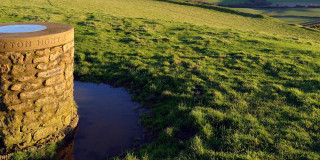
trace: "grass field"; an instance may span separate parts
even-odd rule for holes
[[[5,7],[15,6],[17,12],[27,7],[32,13],[32,8],[37,7],[44,9],[42,10],[64,9],[64,14],[69,14],[75,12],[80,12],[97,13],[108,14],[119,17],[144,18],[152,20],[157,20],[157,19],[176,22],[189,23],[197,25],[203,25],[211,27],[226,29],[234,29],[244,31],[249,31],[255,33],[264,33],[270,35],[275,35],[290,38],[296,38],[320,40],[319,33],[314,33],[311,31],[289,26],[286,24],[276,20],[271,20],[263,18],[257,18],[253,19],[249,17],[245,17],[232,14],[228,14],[217,11],[189,6],[185,6],[170,4],[163,2],[151,0],[97,0],[93,1],[81,0],[74,1],[64,0],[53,0],[49,1],[43,0],[30,0],[26,1],[14,0],[6,0],[1,3],[4,9],[0,11],[4,16],[6,13]],[[55,18],[60,15],[52,16],[48,15],[46,19],[42,20],[55,21]],[[22,11],[22,14],[29,11]]]
[[[301,24],[310,23],[320,21],[320,8],[272,8],[274,9],[268,8],[265,9],[261,8],[237,8],[235,9],[244,12],[256,14],[264,14],[278,19],[288,23]]]
[[[63,0],[30,0],[26,1],[14,0],[6,0],[0,4],[0,22],[31,21],[51,21],[71,24],[75,26],[75,77],[79,80],[97,82],[105,82],[127,88],[133,98],[146,107],[152,108],[150,115],[143,115],[141,121],[150,134],[151,142],[135,152],[131,152],[119,158],[133,159],[137,158],[144,159],[320,159],[320,91],[320,32],[287,24],[271,18],[252,18],[215,10],[148,0],[98,0],[94,1],[80,0],[71,1]],[[16,159],[24,159],[17,154]]]
[[[215,4],[224,5],[237,4],[246,3],[250,3],[250,1],[248,0],[204,0],[202,1]],[[272,2],[270,3],[275,2],[320,2],[320,0],[266,0],[266,2]],[[191,1],[189,0],[182,0],[185,1]],[[200,1],[202,0],[198,0]]]

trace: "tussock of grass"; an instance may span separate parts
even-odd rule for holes
[[[320,96],[320,46],[316,41],[297,38],[287,38],[231,29],[219,29],[206,26],[199,26],[187,23],[180,23],[140,18],[117,17],[103,13],[65,12],[60,8],[27,7],[14,9],[2,7],[6,14],[1,14],[1,22],[16,21],[40,21],[51,20],[73,24],[76,30],[75,37],[76,44],[75,61],[75,77],[79,80],[98,82],[106,82],[125,87],[132,93],[132,97],[146,107],[151,107],[151,114],[142,116],[142,121],[153,138],[150,144],[144,146],[137,152],[129,153],[123,158],[132,159],[140,158],[155,159],[258,159],[319,159],[320,133],[320,104],[319,100]],[[315,31],[308,31],[297,29],[305,36],[319,33]]]
[[[13,155],[10,159],[11,160],[31,160],[29,159],[36,160],[47,160],[54,159],[56,157],[57,147],[63,145],[59,143],[60,144],[52,144],[48,145],[44,148],[37,151],[25,152],[18,152]]]

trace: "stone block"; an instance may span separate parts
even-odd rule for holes
[[[64,82],[59,84],[55,86],[54,85],[55,92],[58,96],[59,95],[63,93],[65,91],[66,87],[66,83]]]
[[[33,137],[34,140],[37,141],[41,139],[45,138],[54,132],[54,128],[52,127],[45,127],[47,128],[38,129],[40,130],[36,131]]]
[[[68,114],[70,115],[66,116],[63,122],[64,122],[64,125],[69,125],[71,123],[72,115],[73,114]]]
[[[63,72],[63,69],[60,67],[58,67],[56,68],[42,72],[38,73],[37,76],[37,77],[44,78],[50,77],[61,73]]]
[[[22,53],[12,52],[14,53],[9,53],[9,57],[11,60],[13,64],[22,64],[24,61],[24,55],[20,54]]]
[[[15,81],[24,82],[32,79],[36,77],[34,75],[30,75],[28,76],[20,76],[22,77],[18,76],[20,77],[15,77],[14,79]]]
[[[24,132],[29,132],[33,130],[35,130],[39,128],[40,124],[39,122],[31,122],[31,123],[23,125],[21,129],[23,133]]]
[[[36,107],[40,106],[44,106],[45,104],[49,104],[54,102],[54,98],[50,96],[47,97],[46,97],[36,100],[35,103]]]
[[[72,61],[71,56],[67,54],[63,54],[61,57],[61,61],[65,62],[66,63],[72,63]]]
[[[49,61],[49,55],[46,55],[41,57],[35,58],[33,59],[33,63],[41,63],[39,62],[48,63]]]
[[[39,63],[41,64],[38,64],[36,68],[42,70],[46,70],[48,68],[48,64],[44,63]]]
[[[57,66],[61,60],[62,59],[58,58],[48,64],[48,68],[51,68]]]
[[[32,63],[32,58],[33,52],[27,52],[25,55],[24,62],[27,63]]]
[[[25,102],[20,104],[9,106],[8,109],[11,110],[19,110],[30,107],[31,104],[27,102]]]
[[[0,64],[10,64],[11,62],[11,60],[7,57],[9,56],[1,55],[0,56]]]
[[[38,56],[42,56],[46,54],[45,53],[44,50],[38,50],[34,53]]]
[[[5,82],[3,82],[0,86],[0,91],[4,92],[8,90],[9,84]]]
[[[47,55],[51,53],[51,50],[49,48],[45,48],[47,49],[44,49],[44,54]]]
[[[12,67],[11,74],[17,74],[19,73],[33,70],[35,67],[35,65],[33,64],[23,64],[19,65],[15,65]]]
[[[23,90],[21,89],[27,84],[23,83],[19,83],[21,84],[15,84],[10,87],[11,90],[15,91],[19,90]]]
[[[45,87],[47,88],[41,88],[37,90],[34,91],[24,92],[21,93],[20,96],[21,99],[28,99],[38,97],[40,95],[45,95],[52,94],[53,92],[53,88],[49,87]]]
[[[50,110],[54,109],[55,111],[58,107],[58,103],[56,102],[52,102],[52,103],[45,105],[41,108],[41,111],[45,113]]]
[[[68,43],[64,45],[63,46],[63,51],[66,52],[67,51],[74,46],[74,42],[69,42],[71,43]]]
[[[73,76],[73,67],[70,65],[66,65],[65,74],[66,79],[71,78],[69,77]]]
[[[52,77],[46,80],[44,84],[46,85],[44,86],[49,86],[54,84],[61,83],[63,80],[64,82],[64,76],[62,75],[58,75],[53,77]]]
[[[51,60],[49,61],[53,61],[59,57],[62,53],[61,52],[57,52],[52,54],[51,54],[49,59]]]
[[[34,82],[26,83],[22,83],[14,84],[9,88],[13,91],[20,91],[24,90],[35,89],[39,87],[40,85],[41,87],[41,81],[32,81]]]
[[[3,98],[3,102],[7,104],[11,104],[17,102],[19,102],[17,94],[13,93],[6,93]]]
[[[0,73],[6,73],[10,72],[11,67],[9,66],[11,65],[4,64],[0,64]]]

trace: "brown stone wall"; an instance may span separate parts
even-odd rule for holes
[[[0,52],[0,98],[0,154],[2,155],[22,150],[31,150],[36,149],[48,143],[53,143],[62,140],[70,132],[71,132],[77,123],[78,118],[76,105],[74,104],[73,91],[73,69],[74,43],[72,42],[66,44],[50,48],[32,51],[12,52]]]

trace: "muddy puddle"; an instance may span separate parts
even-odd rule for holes
[[[78,107],[78,112],[80,116],[79,125],[73,138],[67,142],[66,146],[58,153],[60,159],[91,160],[102,160],[122,154],[125,150],[133,149],[136,145],[142,142],[143,136],[144,134],[142,126],[138,125],[139,118],[141,113],[147,110],[142,109],[139,104],[132,101],[131,99],[131,95],[126,92],[123,88],[112,88],[111,86],[104,84],[85,83],[74,81],[74,97]]]

